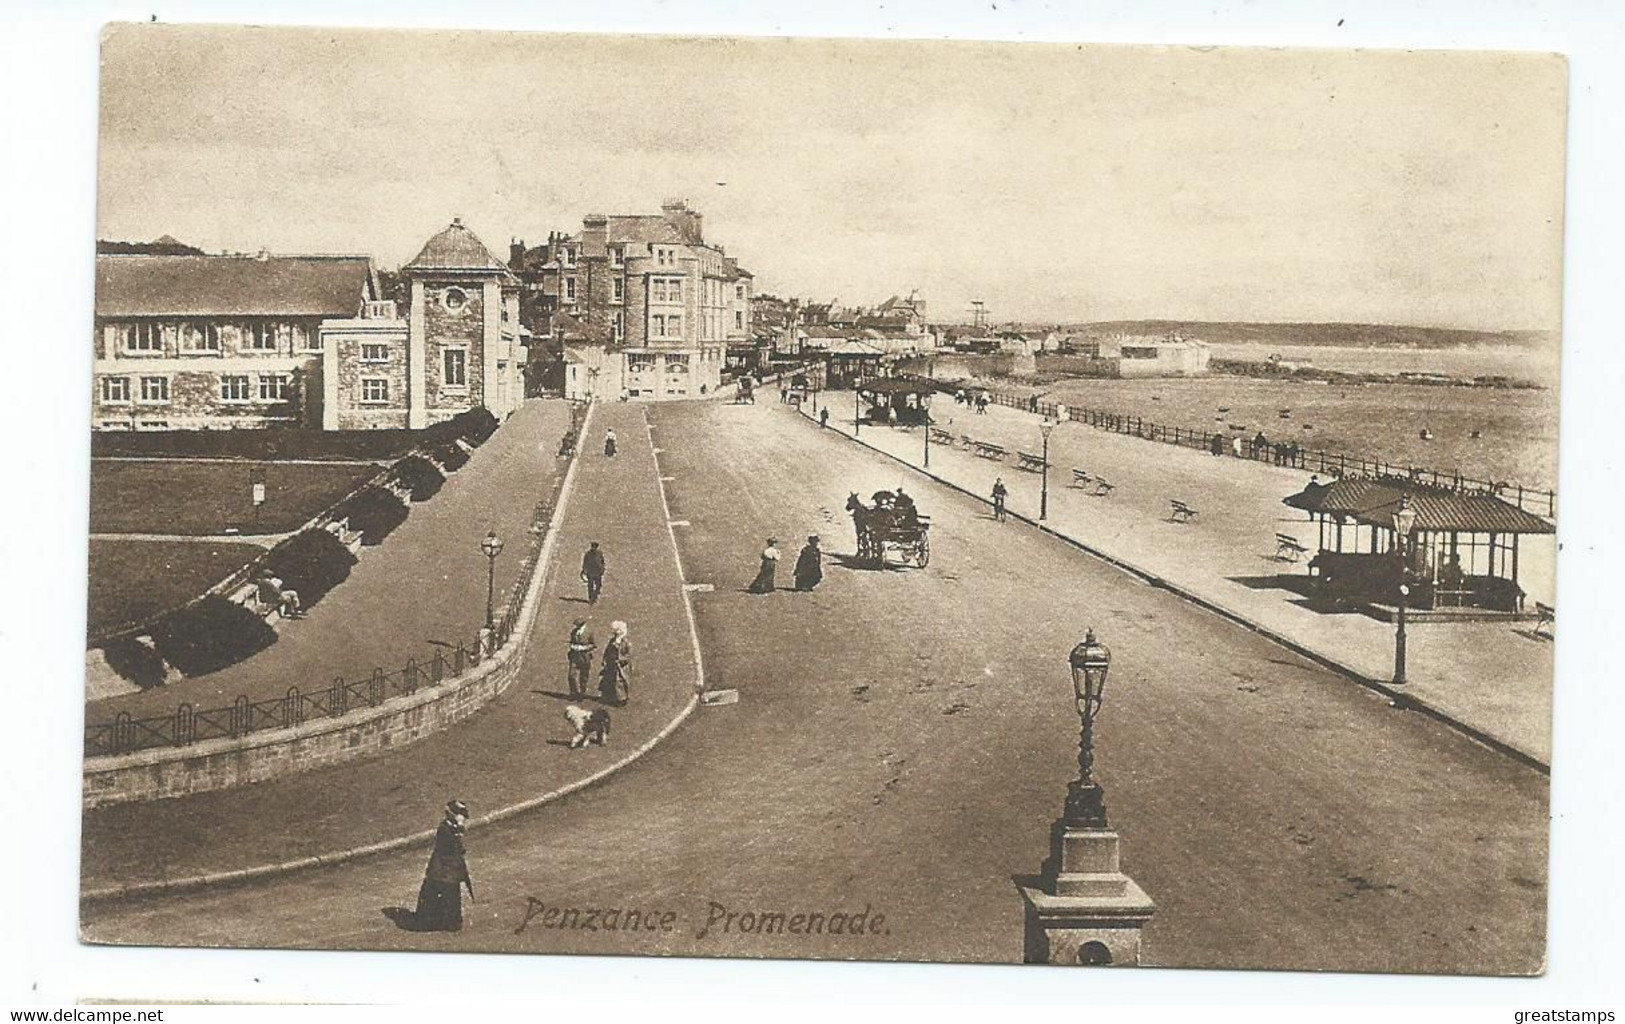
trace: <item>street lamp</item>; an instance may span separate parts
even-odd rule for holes
[[[488,595],[486,621],[485,628],[489,631],[494,629],[494,573],[495,561],[503,549],[503,541],[491,530],[480,542],[480,547],[488,560]]]
[[[1049,457],[1049,439],[1058,422],[1046,419],[1041,422],[1040,427],[1042,438],[1042,470],[1040,521],[1047,520],[1048,479]]]
[[[1069,828],[1105,829],[1107,825],[1103,789],[1092,777],[1093,757],[1093,723],[1100,709],[1111,658],[1109,649],[1097,641],[1092,629],[1086,631],[1085,639],[1074,647],[1069,657],[1076,706],[1081,722],[1081,730],[1078,763],[1079,778],[1069,785],[1064,820]]]
[[[924,444],[924,467],[929,470],[930,464],[930,449],[931,421],[929,410],[932,396],[930,392],[925,392],[918,397],[923,417],[923,428],[925,437]]]
[[[860,382],[855,376],[853,380],[854,398],[854,436],[858,436],[861,432],[860,395]]]
[[[1398,587],[1398,600],[1393,685],[1406,685],[1406,623],[1411,574],[1409,540],[1418,515],[1410,505],[1410,496],[1402,495],[1398,509],[1393,514],[1393,526],[1401,559],[1401,581]]]

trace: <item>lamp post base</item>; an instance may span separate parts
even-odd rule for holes
[[[1120,870],[1118,833],[1102,828],[1080,828],[1063,818],[1052,827],[1052,851],[1041,879],[1031,880],[1037,884],[1017,884],[1025,903],[1024,962],[1060,965],[1138,965],[1141,954],[1141,931],[1156,909],[1148,894]]]

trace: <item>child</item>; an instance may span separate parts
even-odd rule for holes
[[[610,718],[607,709],[597,708],[589,711],[577,705],[571,704],[566,707],[564,714],[576,732],[569,744],[572,750],[596,743],[601,746],[607,745],[607,740],[610,729]]]

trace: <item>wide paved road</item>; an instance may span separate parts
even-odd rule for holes
[[[1076,728],[1064,658],[1085,627],[1093,624],[1116,656],[1100,725],[1099,764],[1127,869],[1159,903],[1145,952],[1155,964],[1359,970],[1529,972],[1541,965],[1545,921],[1546,779],[1421,717],[1394,711],[1362,690],[1242,630],[1017,524],[995,525],[978,505],[798,420],[779,407],[691,403],[651,411],[663,462],[689,580],[717,588],[695,596],[711,685],[739,688],[740,704],[706,709],[636,766],[578,797],[470,837],[481,901],[460,936],[399,932],[381,911],[414,895],[423,855],[391,856],[251,887],[87,909],[87,940],[264,945],[1020,960],[1022,916],[1012,877],[1037,870],[1074,761]],[[852,550],[844,498],[905,480],[934,521],[929,569],[872,573],[832,563],[818,593],[743,594],[763,537],[778,536],[789,564],[803,534],[820,531],[834,553]],[[872,908],[863,937],[703,934],[713,901],[734,911],[831,912]],[[618,933],[547,928],[545,910],[521,930],[530,896],[546,907],[637,909],[672,929]]]

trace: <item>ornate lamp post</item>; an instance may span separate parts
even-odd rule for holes
[[[1026,906],[1023,959],[1029,963],[1085,965],[1130,965],[1140,963],[1142,928],[1155,912],[1155,904],[1138,885],[1121,870],[1119,835],[1108,826],[1103,790],[1093,776],[1093,723],[1102,705],[1111,656],[1106,646],[1098,642],[1091,628],[1069,655],[1074,701],[1080,724],[1077,779],[1069,784],[1064,812],[1052,826],[1050,855],[1040,875],[1017,881]]]
[[[855,377],[853,378],[854,400],[854,437],[861,434],[860,393],[860,381]]]
[[[1039,424],[1042,437],[1042,471],[1040,521],[1047,520],[1049,449],[1050,436],[1059,422],[1046,419]]]
[[[503,549],[503,541],[491,530],[480,542],[480,548],[487,558],[488,562],[488,589],[487,610],[485,627],[487,631],[494,630],[494,568],[496,560]]]
[[[1410,505],[1410,496],[1402,495],[1398,509],[1393,514],[1393,525],[1399,554],[1401,558],[1401,581],[1398,587],[1397,618],[1395,645],[1395,666],[1392,684],[1397,686],[1406,684],[1406,641],[1407,607],[1411,589],[1409,585],[1412,576],[1411,563],[1410,539],[1418,515]]]
[[[1103,702],[1104,690],[1111,660],[1110,650],[1098,641],[1090,628],[1083,641],[1074,647],[1069,657],[1075,702],[1081,723],[1077,779],[1069,785],[1064,822],[1073,828],[1103,829],[1107,827],[1103,790],[1092,777],[1093,757],[1093,724]]]
[[[924,436],[924,467],[929,470],[930,464],[930,440],[932,420],[929,413],[932,396],[929,391],[918,396],[922,413]]]

